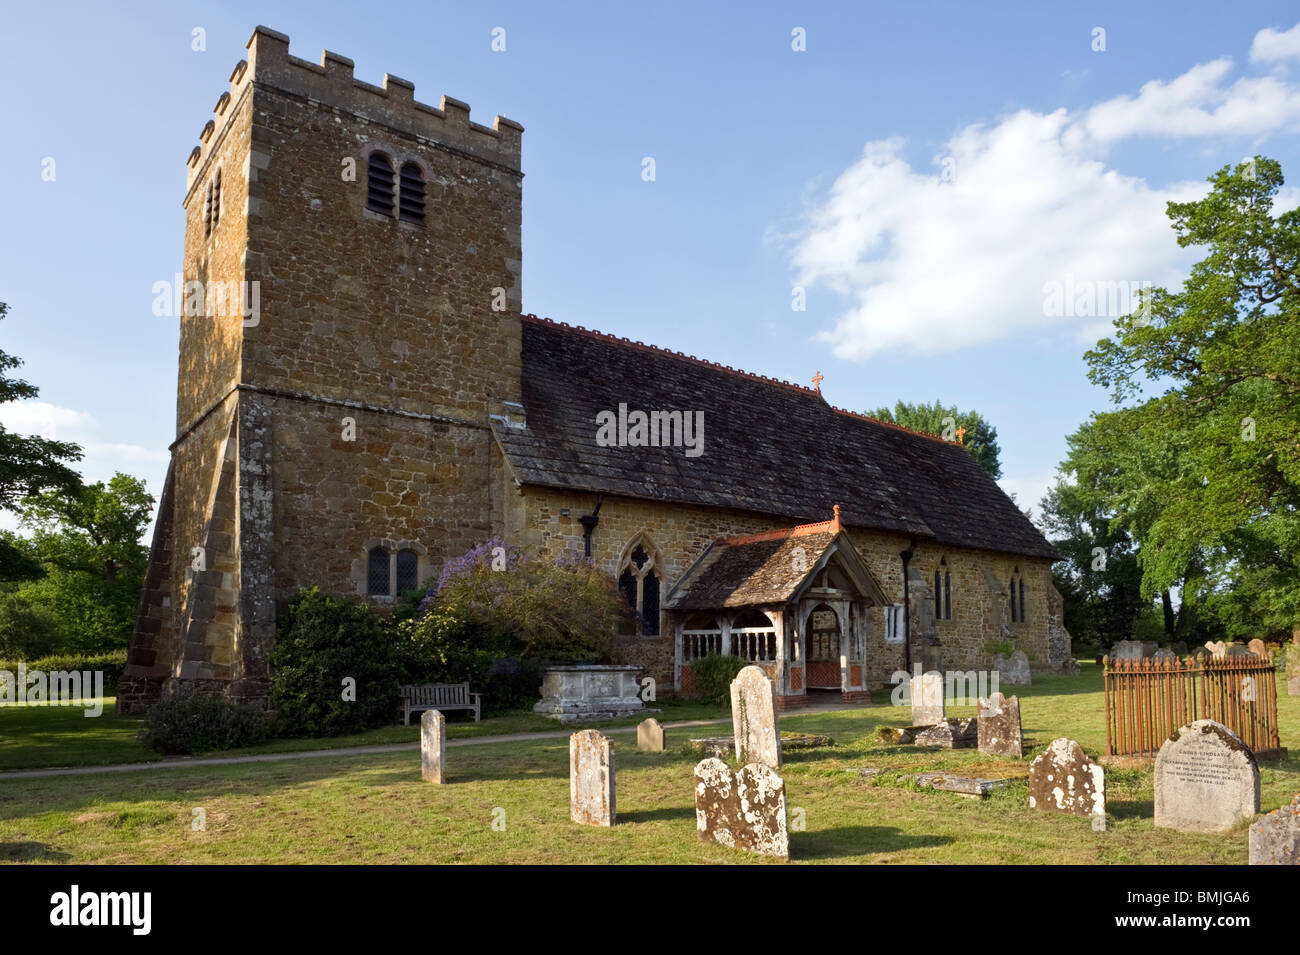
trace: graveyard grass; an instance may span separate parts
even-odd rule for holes
[[[607,830],[569,822],[568,738],[448,747],[446,785],[422,782],[418,751],[75,777],[0,780],[0,860],[58,863],[349,862],[613,863],[622,862],[774,864],[769,860],[697,840],[691,774],[700,756],[683,747],[688,736],[715,734],[714,730],[667,730],[667,753],[636,753],[633,733],[613,734],[617,775],[617,824]],[[1075,738],[1094,758],[1105,749],[1104,706],[1099,669],[1086,663],[1082,677],[1035,676],[1035,686],[1011,689],[1021,698],[1024,734],[1035,744],[1024,760],[986,756],[974,751],[924,751],[879,742],[876,727],[907,725],[908,709],[891,707],[884,696],[857,710],[781,717],[782,731],[827,734],[837,741],[833,748],[787,752],[783,771],[794,830],[790,840],[792,862],[1079,864],[1241,864],[1247,861],[1246,830],[1203,835],[1153,828],[1152,771],[1106,767],[1108,829],[1095,833],[1089,819],[1028,809],[1025,777],[1030,760],[1058,735]],[[1282,741],[1293,753],[1283,760],[1261,762],[1263,812],[1273,810],[1300,791],[1300,698],[1287,696],[1282,684],[1278,699]],[[984,801],[912,788],[902,775],[927,770],[1010,778],[1013,783]],[[845,771],[867,766],[888,770],[870,780]],[[195,809],[203,809],[207,828],[195,831]],[[950,709],[950,716],[975,715],[969,707]]]

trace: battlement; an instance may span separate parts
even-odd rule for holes
[[[237,63],[230,77],[230,90],[222,94],[214,108],[214,118],[201,129],[199,145],[192,151],[187,162],[187,190],[192,187],[234,110],[251,85],[271,88],[345,111],[425,140],[448,146],[519,172],[523,126],[497,114],[492,127],[470,121],[470,107],[462,101],[444,95],[438,108],[414,100],[414,83],[387,73],[381,88],[353,78],[354,61],[330,51],[322,51],[319,65],[289,54],[289,36],[259,25],[248,40],[248,58]]]

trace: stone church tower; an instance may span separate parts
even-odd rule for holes
[[[504,485],[490,425],[520,421],[521,126],[499,116],[491,128],[470,121],[468,105],[444,96],[439,109],[415,101],[412,83],[386,74],[382,88],[354,80],[351,60],[325,51],[318,64],[289,55],[288,37],[259,26],[188,161],[176,435],[119,705],[130,712],[184,686],[251,702],[265,701],[276,612],[300,587],[382,596],[420,583],[444,561],[501,531]]]

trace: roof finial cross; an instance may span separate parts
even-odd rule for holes
[[[963,427],[958,427],[955,433],[959,444],[964,444],[964,434],[966,433],[966,429]]]
[[[820,384],[825,379],[818,369],[811,380],[820,395]]]

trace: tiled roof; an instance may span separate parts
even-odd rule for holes
[[[759,535],[716,542],[687,573],[665,605],[667,609],[678,610],[714,609],[787,602],[837,535],[835,530],[822,530],[815,533],[801,535],[785,534],[781,536]]]
[[[525,484],[663,501],[739,509],[797,521],[818,521],[840,503],[844,525],[906,533],[958,546],[1054,558],[1053,548],[968,453],[955,444],[829,406],[817,391],[596,332],[525,315],[522,324],[523,401],[528,427],[493,426],[518,479]],[[703,454],[689,458],[682,447],[602,447],[597,441],[597,413],[617,410],[622,402],[629,410],[704,412]]]

